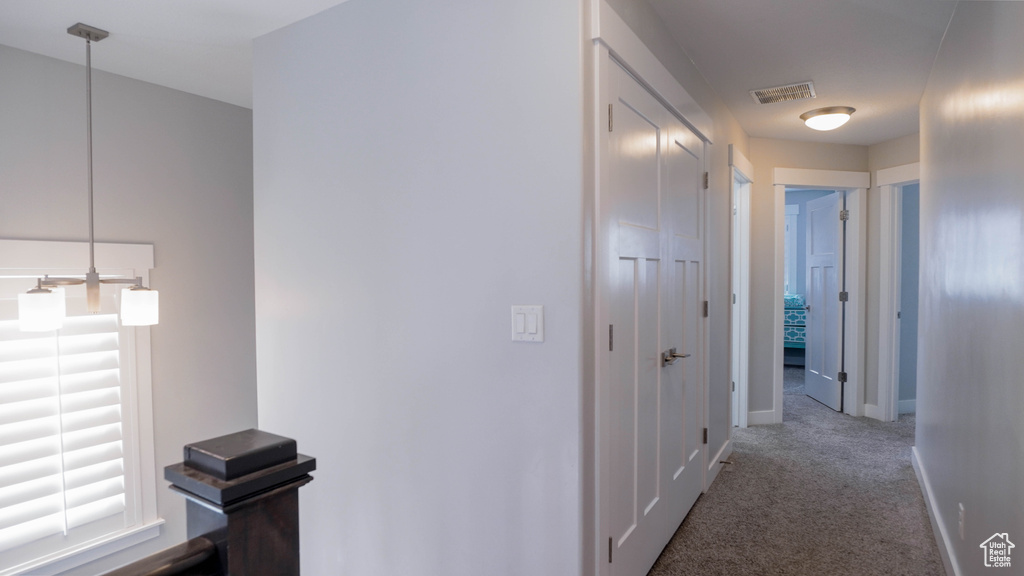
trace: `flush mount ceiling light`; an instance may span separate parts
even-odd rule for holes
[[[87,310],[91,313],[100,312],[100,284],[131,284],[121,292],[121,324],[128,326],[146,326],[158,323],[158,292],[144,287],[141,278],[100,278],[95,267],[93,200],[91,64],[91,43],[100,41],[109,36],[108,32],[80,23],[67,29],[67,33],[86,39],[86,97],[87,119],[89,245],[89,269],[84,278],[60,278],[45,276],[37,280],[37,286],[26,293],[19,295],[19,324],[22,331],[47,331],[59,329],[62,325],[65,314],[64,286],[86,284]]]
[[[806,112],[800,116],[807,126],[813,129],[821,131],[826,131],[835,129],[845,124],[850,118],[855,109],[848,106],[833,106],[829,107],[821,108]]]

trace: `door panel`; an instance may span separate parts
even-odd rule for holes
[[[841,256],[838,251],[840,222],[839,217],[839,192],[807,202],[807,228],[806,232],[807,268],[807,337],[805,347],[805,388],[807,395],[837,411],[841,408],[841,384],[838,380],[840,350],[840,304],[839,300]]]
[[[680,466],[669,470],[682,515],[686,513],[699,495],[703,486],[703,430],[705,363],[704,343],[705,339],[703,258],[704,254],[704,193],[702,183],[702,164],[695,150],[693,133],[678,123],[673,131],[667,159],[667,192],[672,219],[669,247],[674,271],[673,285],[674,301],[668,316],[678,332],[668,334],[668,346],[677,348],[681,354],[689,355],[668,368],[669,386],[681,389],[681,406],[674,408],[681,417],[681,436],[675,440],[679,443]]]
[[[626,72],[612,62],[609,69],[608,98],[614,109],[614,129],[608,133],[601,164],[607,170],[599,201],[600,234],[607,253],[597,256],[609,269],[598,308],[606,310],[609,327],[609,349],[598,350],[608,375],[600,383],[603,420],[600,453],[603,464],[602,527],[609,539],[612,575],[646,575],[702,489],[702,434],[704,360],[703,277],[703,197],[699,140]],[[672,347],[690,356],[663,367],[661,352]]]
[[[610,295],[611,313],[609,319],[615,328],[614,341],[614,353],[609,364],[610,369],[608,390],[609,426],[612,431],[628,431],[636,429],[636,394],[635,390],[637,318],[635,313],[639,272],[636,260],[619,259],[615,276],[618,280]],[[635,491],[636,443],[633,434],[613,434],[609,434],[609,483],[620,491],[631,492]],[[627,537],[636,527],[635,501],[625,498],[615,498],[610,501],[610,528],[617,541]]]
[[[620,96],[616,112],[614,137],[610,139],[611,152],[616,158],[611,184],[617,193],[612,197],[614,204],[611,208],[617,213],[619,222],[654,230],[659,229],[659,218],[660,142],[662,126],[658,125],[657,110],[651,110],[643,100],[642,88],[637,85]],[[644,113],[636,108],[647,108]]]
[[[659,276],[660,260],[639,260],[637,315],[639,320],[636,388],[637,408],[637,460],[636,464],[637,480],[637,512],[642,515],[648,515],[659,498],[658,482],[659,456],[659,428],[658,424],[660,352],[659,347]]]

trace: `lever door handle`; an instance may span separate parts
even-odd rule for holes
[[[662,353],[662,367],[674,364],[677,360],[687,358],[691,356],[691,354],[681,354],[677,353],[676,348],[672,348]]]

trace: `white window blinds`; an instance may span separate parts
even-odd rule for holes
[[[23,555],[15,551],[32,543],[80,541],[125,525],[124,514],[126,508],[124,446],[122,435],[122,393],[119,348],[119,331],[116,314],[70,316],[61,331],[46,333],[19,332],[17,320],[0,320],[0,553],[12,560]],[[0,561],[0,571],[11,566]],[[40,546],[32,546],[34,555]]]
[[[67,320],[60,332],[22,333],[17,328],[17,295],[31,288],[39,276],[82,276],[82,262],[88,262],[88,243],[0,239],[0,576],[39,576],[68,572],[78,566],[158,536],[162,522],[156,510],[157,470],[153,449],[149,328],[120,327],[116,316],[119,290],[101,289],[101,313],[87,314],[83,286],[66,287]],[[98,270],[105,277],[145,277],[153,267],[152,245],[96,244],[96,259],[112,267]]]

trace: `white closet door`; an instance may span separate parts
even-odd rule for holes
[[[703,262],[704,246],[701,141],[616,63],[608,62],[608,96],[611,118],[601,158],[605,176],[599,203],[600,246],[597,266],[605,268],[599,284],[601,317],[609,323],[609,346],[602,350],[600,383],[602,486],[602,529],[607,535],[612,575],[646,575],[701,491],[703,454],[703,385],[704,371]],[[672,347],[682,357],[664,365],[662,355]]]

